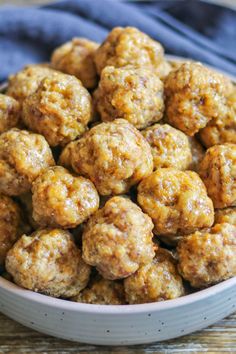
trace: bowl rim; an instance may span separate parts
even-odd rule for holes
[[[13,295],[45,306],[56,308],[61,310],[94,314],[117,314],[115,315],[135,314],[150,313],[158,311],[170,310],[177,307],[179,308],[183,306],[189,305],[199,301],[205,300],[210,297],[218,294],[232,287],[236,287],[236,276],[210,287],[175,299],[142,304],[110,305],[86,304],[52,297],[22,288],[0,276],[0,289],[7,291]]]
[[[82,313],[115,315],[136,314],[153,313],[151,312],[170,310],[174,308],[184,306],[203,300],[205,300],[210,297],[218,294],[232,287],[236,287],[236,276],[221,282],[210,287],[175,299],[149,303],[139,304],[113,305],[104,305],[80,303],[52,297],[22,288],[0,276],[0,289],[7,291],[13,295],[21,298],[27,300],[46,306],[66,311],[70,311]],[[166,55],[167,60],[183,62],[188,61],[193,61],[193,59],[170,55]],[[204,63],[203,64],[229,77],[232,81],[236,82],[236,77],[235,77],[224,71]],[[3,82],[0,86],[0,92],[7,88],[7,82]]]

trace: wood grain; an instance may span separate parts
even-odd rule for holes
[[[20,325],[0,314],[0,353],[51,353],[58,353],[62,354],[67,353],[108,353],[112,354],[119,353],[125,354],[130,353],[153,353],[157,354],[191,353],[236,353],[236,312],[235,314],[204,330],[178,339],[149,345],[145,345],[122,347],[107,347],[87,345],[70,342],[47,336],[26,328]]]

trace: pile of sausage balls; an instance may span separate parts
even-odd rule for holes
[[[0,98],[0,263],[8,278],[21,287],[55,297],[91,304],[137,304],[174,299],[195,290],[205,288],[236,275],[236,89],[229,78],[199,63],[188,61],[180,64],[167,62],[162,45],[137,29],[117,27],[113,29],[101,45],[82,38],[76,38],[53,51],[50,64],[29,65],[9,78],[7,90]]]

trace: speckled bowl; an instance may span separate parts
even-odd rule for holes
[[[14,284],[0,277],[0,311],[11,318],[24,325],[44,333],[64,339],[99,345],[119,345],[142,344],[174,338],[199,330],[210,325],[236,311],[236,277],[222,282],[207,289],[173,300],[155,303],[136,305],[96,305],[75,303],[46,296],[22,289]],[[171,56],[169,60],[180,61],[181,59]]]
[[[11,318],[24,325],[47,334],[70,340],[93,344],[106,345],[121,345],[140,344],[169,339],[184,335],[208,326],[232,313],[236,310],[236,277],[204,290],[173,300],[156,303],[137,305],[99,305],[81,304],[53,298],[22,289],[8,281],[0,277],[0,311]]]

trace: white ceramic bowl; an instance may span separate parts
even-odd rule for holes
[[[173,300],[155,303],[136,305],[101,305],[81,304],[53,298],[22,289],[14,284],[0,277],[0,311],[11,318],[26,326],[47,334],[61,338],[92,344],[105,345],[124,345],[150,343],[178,337],[206,327],[236,311],[236,277],[228,280],[204,290]],[[174,57],[174,61],[181,59]]]

